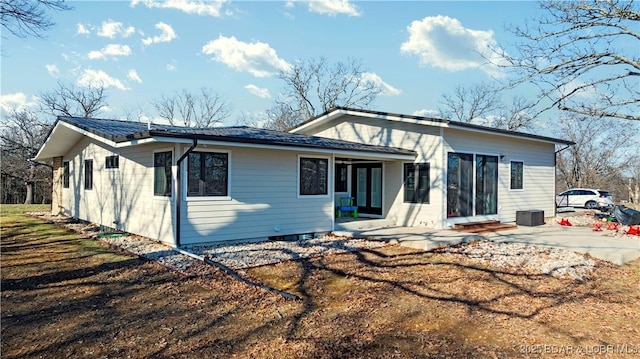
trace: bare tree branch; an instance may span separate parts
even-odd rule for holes
[[[58,83],[58,88],[49,92],[42,93],[40,96],[40,104],[41,110],[54,116],[74,116],[91,118],[97,116],[102,108],[106,107],[107,94],[104,86],[84,88],[78,88],[72,85],[67,85],[62,83]]]
[[[494,52],[507,62],[503,66],[515,70],[516,78],[509,84],[514,87],[521,84],[535,84],[541,92],[537,103],[542,106],[540,112],[555,108],[583,115],[632,120],[640,120],[640,88],[638,84],[640,73],[640,54],[637,50],[640,45],[640,34],[637,30],[640,19],[640,9],[633,0],[595,0],[573,1],[543,0],[540,5],[546,16],[536,19],[536,25],[527,24],[509,29],[522,40],[515,45],[517,52],[514,56],[497,48]]]
[[[0,0],[0,21],[1,25],[15,36],[22,38],[33,36],[39,38],[44,37],[44,32],[51,28],[54,24],[50,18],[46,14],[46,9],[57,11],[69,10],[72,8],[65,4],[63,0]]]
[[[173,125],[180,125],[188,127],[200,127],[198,128],[212,127],[228,118],[231,110],[229,104],[223,100],[221,96],[206,88],[201,88],[199,93],[194,93],[190,92],[185,89],[176,92],[172,95],[163,95],[152,103],[161,118]]]

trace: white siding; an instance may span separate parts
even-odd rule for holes
[[[554,144],[515,138],[456,130],[445,129],[446,151],[499,156],[504,155],[504,159],[499,161],[498,170],[498,216],[492,216],[504,222],[516,222],[516,211],[525,210],[543,210],[546,216],[553,216],[555,209],[555,148]],[[511,160],[524,162],[523,179],[523,190],[510,190],[510,164]]]
[[[430,204],[411,204],[403,202],[403,164],[394,160],[385,162],[385,207],[382,215],[399,225],[412,226],[426,226],[436,228],[447,228],[455,222],[494,219],[512,223],[516,218],[516,211],[533,209],[544,210],[546,217],[554,213],[555,144],[512,137],[470,131],[436,127],[352,116],[344,116],[306,133],[314,135],[369,144],[396,147],[417,151],[416,163],[429,163],[431,184]],[[499,162],[498,215],[482,216],[451,219],[446,219],[446,173],[448,152],[458,152],[498,156],[505,155],[504,160]],[[524,161],[524,190],[510,190],[510,160]]]
[[[76,145],[62,160],[70,162],[70,188],[63,190],[63,213],[76,218],[173,244],[174,240],[172,226],[174,221],[170,198],[153,198],[153,150],[159,148],[172,149],[172,145],[147,145],[118,149],[111,148],[102,143],[85,138]],[[84,163],[86,159],[93,159],[93,190],[84,190]],[[119,155],[119,169],[105,169],[105,156]]]
[[[181,244],[187,245],[202,242],[209,242],[229,240],[262,239],[272,236],[332,231],[334,211],[332,193],[333,185],[332,181],[333,161],[328,155],[329,163],[329,196],[298,196],[298,156],[305,154],[292,151],[234,148],[230,151],[230,177],[229,198],[220,200],[203,200],[189,197],[183,205],[181,219]],[[318,154],[308,154],[309,157],[318,157]],[[210,145],[206,150],[215,150]]]
[[[438,228],[443,225],[443,216],[442,203],[444,199],[444,193],[442,177],[443,169],[442,144],[439,128],[428,126],[362,118],[351,116],[345,116],[344,118],[327,125],[314,132],[313,135],[369,144],[402,148],[417,151],[416,163],[429,163],[431,184],[430,191],[430,204],[420,204],[404,203],[403,172],[403,162],[397,161],[384,161],[384,202],[383,215],[398,225],[409,226],[425,226]]]

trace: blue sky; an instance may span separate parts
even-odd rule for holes
[[[11,108],[32,106],[39,94],[56,89],[58,81],[82,87],[102,82],[108,89],[108,108],[100,113],[100,117],[119,118],[129,111],[152,119],[156,116],[151,101],[184,89],[195,92],[204,87],[210,88],[230,105],[233,112],[224,124],[234,126],[242,113],[258,116],[272,106],[283,87],[276,74],[298,60],[324,57],[331,63],[358,58],[370,78],[380,82],[385,90],[372,107],[376,110],[409,114],[428,114],[437,109],[439,98],[456,87],[492,81],[492,76],[504,76],[497,67],[485,65],[478,52],[488,45],[501,46],[507,51],[515,38],[503,29],[510,24],[520,25],[537,14],[537,2],[523,1],[446,1],[344,1],[213,1],[169,0],[164,2],[135,0],[131,1],[71,1],[72,10],[58,13],[50,13],[56,25],[46,33],[46,39],[31,38],[19,39],[3,30],[2,46],[0,107],[5,111]]]

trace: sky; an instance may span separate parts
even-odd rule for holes
[[[134,0],[130,1],[71,1],[72,11],[48,12],[56,25],[45,33],[46,38],[18,38],[3,29],[2,40],[0,110],[33,107],[41,93],[55,90],[59,82],[82,87],[103,84],[108,91],[107,106],[98,116],[104,118],[122,118],[125,114],[135,113],[139,119],[158,119],[151,102],[183,90],[197,92],[204,87],[218,95],[230,106],[231,114],[223,125],[237,125],[242,113],[259,119],[282,93],[284,84],[277,77],[278,71],[290,69],[297,61],[324,58],[331,64],[355,59],[361,63],[367,77],[381,84],[383,91],[370,109],[404,114],[433,115],[442,96],[450,93],[458,86],[471,86],[482,82],[489,83],[506,76],[499,67],[488,65],[482,55],[491,56],[485,49],[489,46],[498,46],[508,52],[516,39],[505,27],[519,24],[538,15],[538,3],[530,1],[354,1],[340,0],[304,2],[298,1],[249,1]]]

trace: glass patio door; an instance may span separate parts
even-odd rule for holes
[[[449,153],[447,165],[447,217],[466,217],[476,215],[484,215],[497,214],[498,180],[498,156],[475,155],[475,162],[473,154],[457,153]]]
[[[382,214],[382,163],[373,163],[369,164],[353,164],[352,189],[354,199],[354,203],[359,207],[357,212],[364,214]]]

